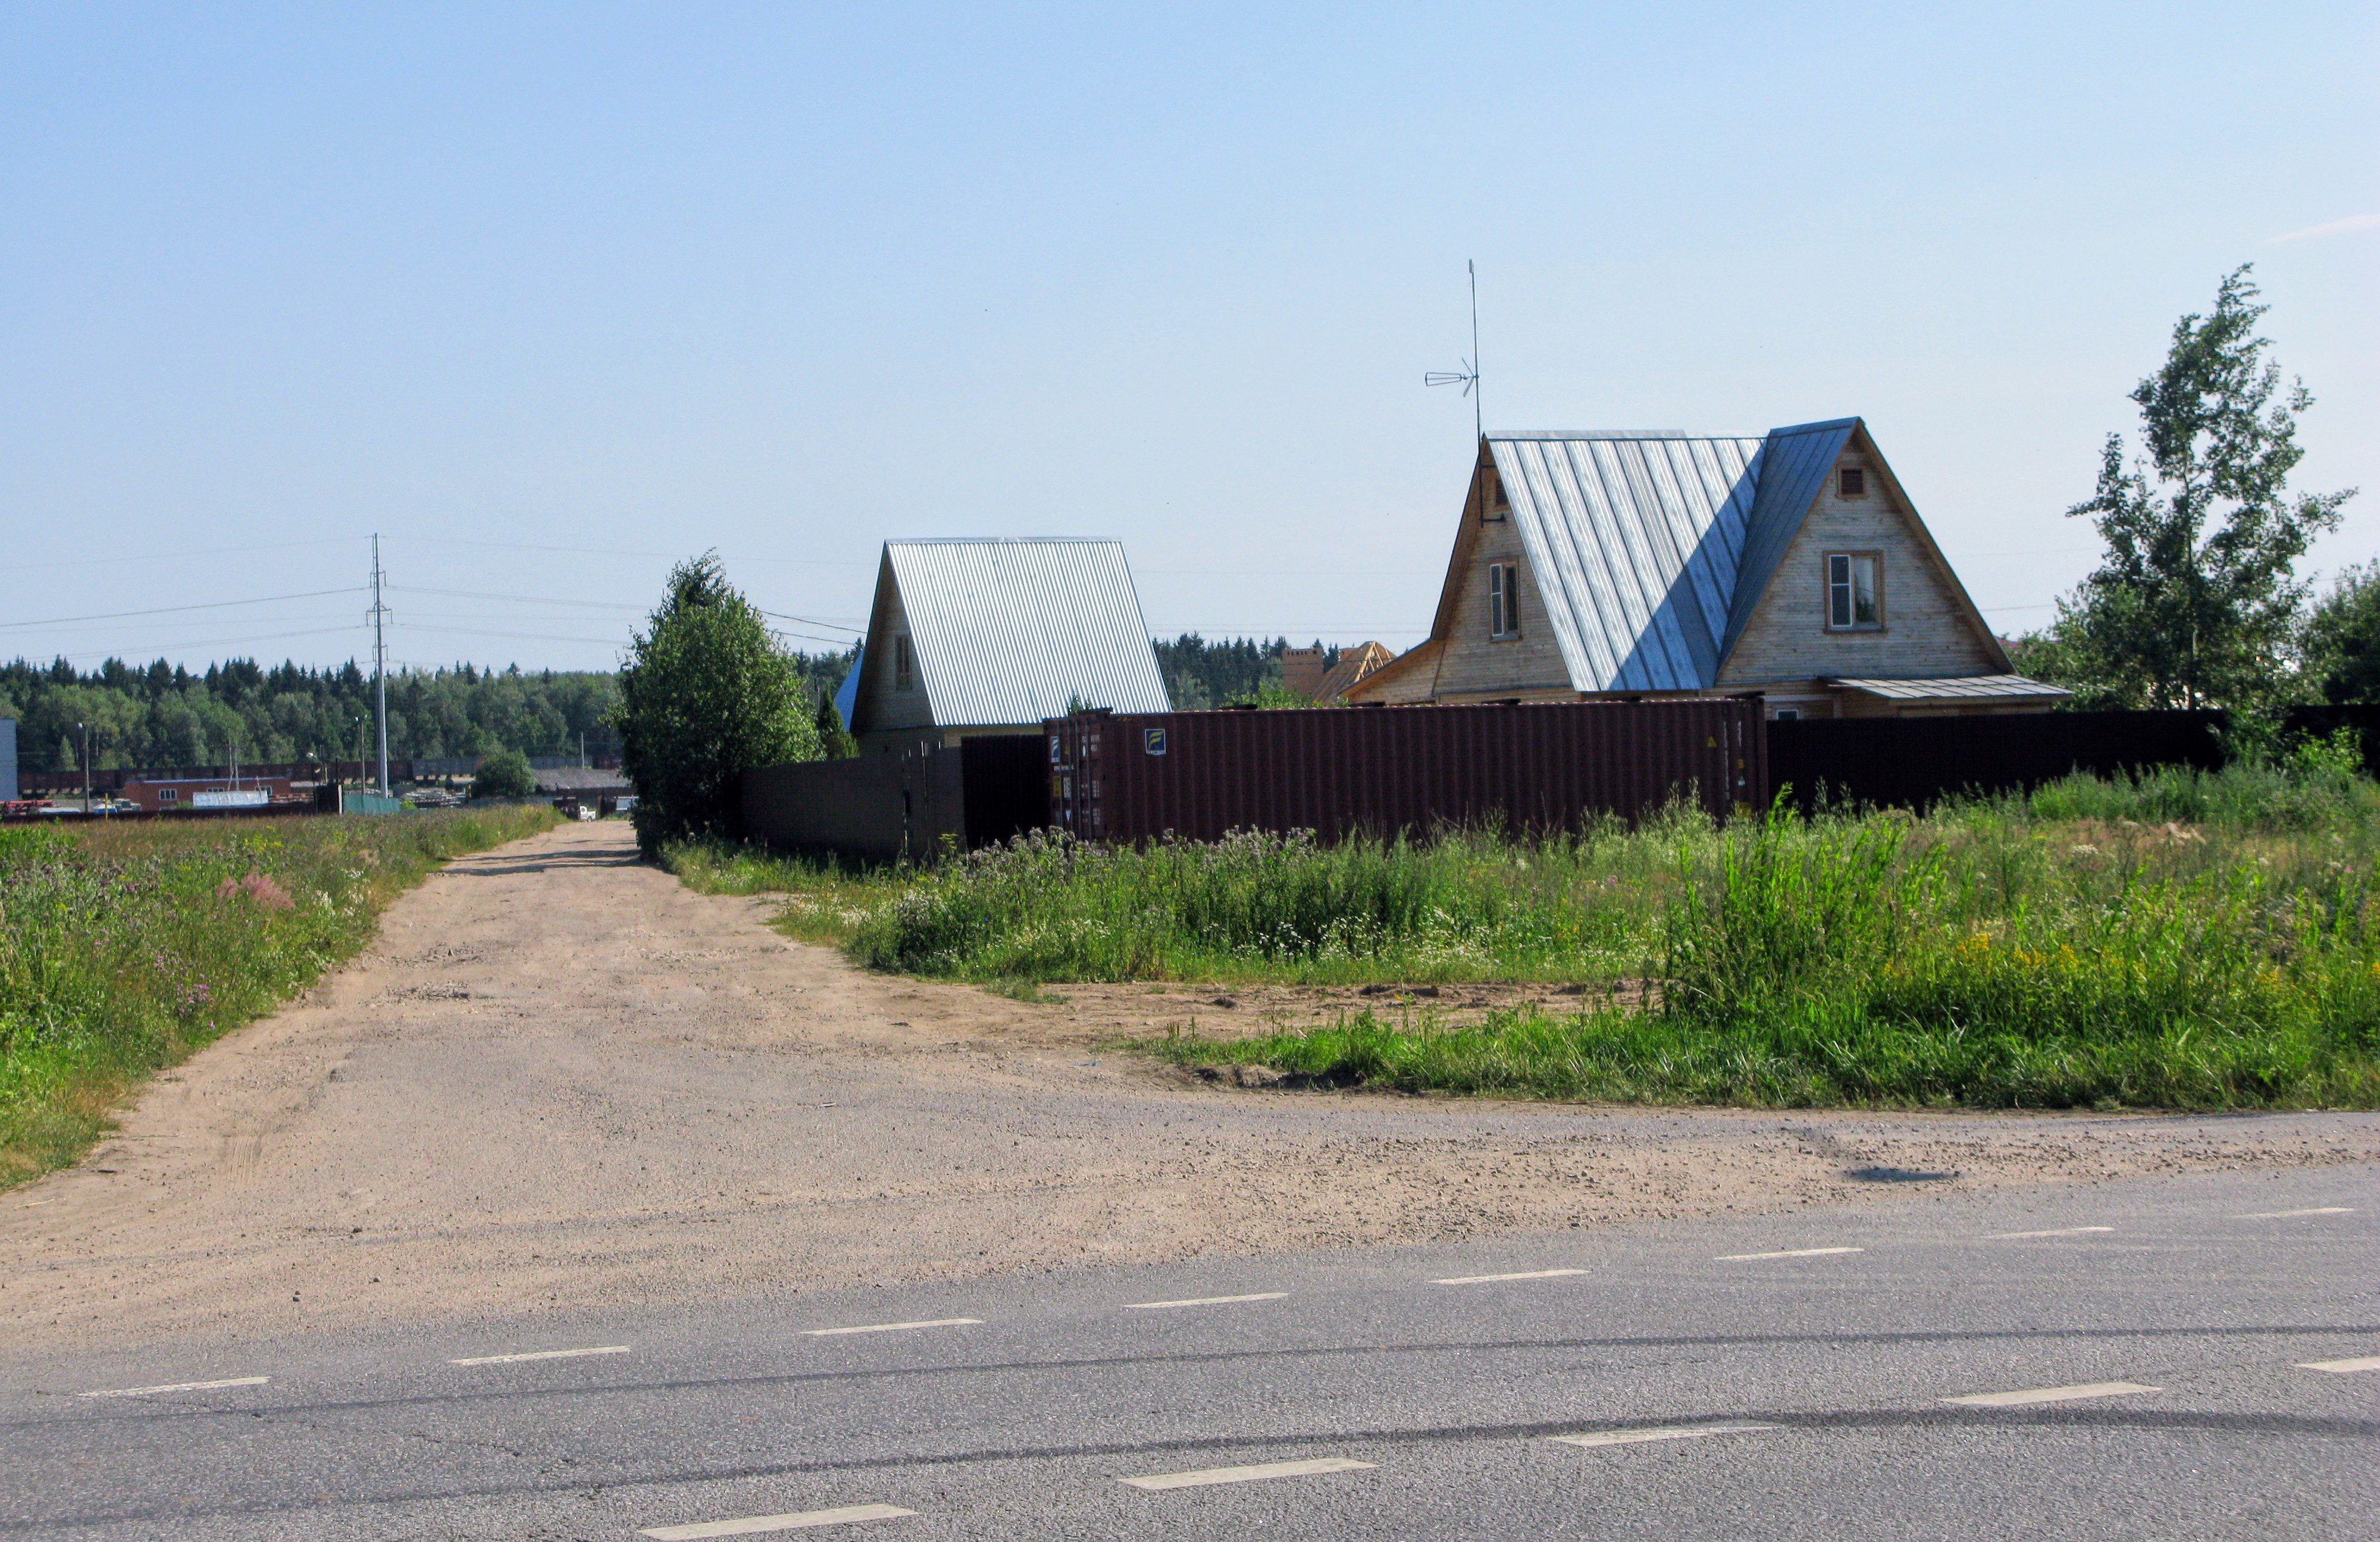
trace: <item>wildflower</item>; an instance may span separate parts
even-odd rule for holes
[[[269,875],[252,871],[241,879],[225,878],[216,890],[217,898],[228,900],[245,896],[261,907],[272,910],[286,911],[294,908],[295,902],[285,890]]]

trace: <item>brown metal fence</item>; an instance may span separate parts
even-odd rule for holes
[[[1233,829],[1312,829],[1326,842],[1361,832],[1384,835],[1494,821],[1515,832],[1572,830],[1600,815],[1636,819],[1680,796],[1690,796],[1716,816],[1766,802],[1768,781],[1760,703],[1748,699],[1682,700],[1075,715],[1045,723],[1053,820],[1084,839],[1132,844],[1165,837],[1214,841]]]
[[[1940,718],[1775,721],[1766,725],[1770,776],[1805,811],[1824,799],[1920,808],[1949,795],[2026,789],[2079,771],[2098,775],[2173,763],[2214,770],[2224,763],[2222,711],[2164,711],[2053,712]]]

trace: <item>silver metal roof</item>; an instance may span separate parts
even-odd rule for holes
[[[1714,685],[1755,496],[1760,439],[1612,434],[1562,438],[1490,436],[1488,444],[1572,686],[1582,691],[1698,689]]]
[[[920,677],[937,725],[1033,723],[1065,712],[1072,700],[1128,713],[1172,710],[1121,543],[1115,541],[1055,539],[938,539],[887,541],[883,560],[898,590]]]
[[[1708,689],[1736,641],[1857,419],[1776,430],[1764,438],[1693,436],[1665,431],[1497,432],[1487,439],[1572,686],[1582,691]]]
[[[2064,698],[2072,694],[2065,688],[2011,674],[1980,676],[1925,679],[1904,678],[1828,678],[1825,683],[1891,699],[1914,700],[1992,698]]]

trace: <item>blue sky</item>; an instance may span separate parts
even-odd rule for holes
[[[1419,381],[1469,352],[1463,262],[1477,260],[1490,428],[1675,428],[1717,433],[1862,414],[1979,601],[2004,630],[2036,625],[2094,560],[2091,530],[2061,511],[2089,494],[2099,440],[2135,422],[2126,394],[2233,265],[2254,261],[2278,358],[2315,392],[2301,486],[2367,488],[2312,566],[2325,572],[2380,550],[2380,14],[2367,4],[1997,6],[864,7],[31,7],[0,15],[0,654],[340,661],[364,649],[358,594],[376,530],[387,548],[397,660],[607,667],[674,556],[713,547],[767,610],[859,625],[882,539],[918,534],[1083,534],[1125,541],[1152,629],[1411,644],[1426,632],[1472,455],[1470,406]],[[311,598],[87,623],[70,618],[284,595]]]

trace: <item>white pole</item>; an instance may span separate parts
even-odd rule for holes
[[[387,732],[385,678],[386,666],[384,627],[385,608],[382,600],[383,575],[380,560],[379,539],[376,533],[372,538],[373,566],[372,580],[375,641],[375,712],[377,726],[379,794],[383,797],[391,795]]]

